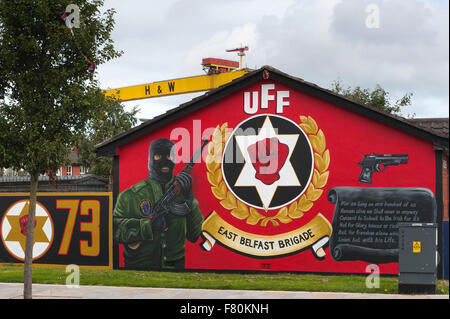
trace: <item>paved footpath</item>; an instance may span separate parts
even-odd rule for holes
[[[278,291],[233,290],[191,289],[159,288],[112,287],[100,286],[83,286],[71,288],[64,285],[55,285],[33,284],[33,298],[36,299],[232,299],[236,300],[243,299],[449,299],[449,295],[410,295],[388,294],[346,293],[322,292],[300,292]],[[0,283],[0,299],[19,299],[23,298],[23,284],[13,283]]]

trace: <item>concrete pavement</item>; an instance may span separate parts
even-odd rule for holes
[[[233,290],[190,289],[160,288],[113,287],[105,286],[82,286],[71,288],[65,285],[55,285],[33,284],[33,298],[36,299],[191,299],[232,299],[236,300],[243,299],[345,299],[449,299],[449,295],[410,295],[388,294],[343,293],[331,292],[302,292],[280,291]],[[0,299],[19,299],[23,298],[23,284],[19,283],[0,283]]]

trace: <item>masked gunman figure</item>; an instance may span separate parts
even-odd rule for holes
[[[198,203],[192,194],[192,179],[190,175],[183,171],[175,177],[173,175],[175,150],[174,143],[168,139],[163,138],[153,141],[150,145],[148,156],[148,178],[130,187],[119,194],[113,215],[114,233],[115,240],[124,245],[124,257],[125,267],[129,269],[180,270],[185,268],[185,245],[186,239],[194,243],[200,235],[203,218],[202,214],[198,207]],[[159,215],[155,214],[154,209],[161,206],[157,204],[164,194],[175,181],[179,185],[180,193],[164,208],[166,213]]]

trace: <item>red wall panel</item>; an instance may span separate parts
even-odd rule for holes
[[[356,113],[281,84],[268,80],[257,83],[223,98],[218,101],[120,147],[117,153],[120,157],[119,168],[119,192],[124,190],[147,177],[148,148],[152,140],[164,137],[172,139],[176,143],[181,141],[180,133],[189,133],[190,148],[194,149],[200,146],[202,137],[210,137],[215,127],[220,126],[227,122],[229,128],[233,128],[246,119],[259,114],[272,114],[284,117],[300,124],[300,115],[313,118],[324,135],[330,156],[329,176],[320,198],[315,201],[313,207],[301,217],[288,223],[275,225],[270,221],[264,227],[260,223],[252,225],[231,215],[214,195],[207,177],[207,169],[204,160],[196,165],[192,173],[193,181],[193,194],[197,198],[204,218],[214,210],[225,221],[235,227],[256,235],[273,236],[300,228],[320,213],[331,223],[335,207],[327,199],[327,193],[331,188],[342,186],[365,187],[416,187],[427,188],[435,193],[435,154],[432,143],[411,135],[363,115]],[[368,263],[361,261],[335,261],[330,255],[329,248],[325,249],[326,257],[320,261],[308,250],[287,256],[261,259],[237,253],[216,243],[211,251],[200,249],[201,238],[194,244],[186,242],[186,268],[193,269],[265,270],[278,271],[342,272],[364,273]],[[363,158],[363,154],[409,154],[409,164],[389,167],[382,173],[374,173],[372,185],[358,183],[358,178],[362,168],[357,165]],[[275,89],[268,92],[274,97],[274,101],[268,101],[268,109],[259,109],[257,113],[251,115],[243,113],[244,93],[257,91],[261,98],[261,84],[275,84]],[[289,97],[283,99],[290,104],[283,108],[283,113],[276,113],[276,95],[277,91],[289,91]],[[380,264],[380,271],[384,273],[397,274],[398,263]],[[175,167],[175,175],[184,167],[184,163],[178,163]],[[275,214],[277,210],[261,213]]]

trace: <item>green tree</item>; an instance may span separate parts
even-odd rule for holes
[[[139,110],[136,106],[129,112],[125,111],[123,105],[117,100],[110,98],[104,98],[101,102],[102,107],[99,109],[99,113],[87,123],[86,130],[80,137],[78,144],[78,151],[80,162],[83,166],[88,167],[90,173],[105,177],[109,179],[109,190],[112,190],[113,165],[111,157],[99,157],[94,152],[94,146],[112,137],[130,129],[137,124],[136,114]]]
[[[411,105],[412,97],[413,93],[407,93],[401,98],[394,102],[389,98],[389,93],[378,84],[376,85],[374,90],[372,90],[358,86],[353,88],[349,87],[345,88],[340,80],[334,80],[332,84],[331,90],[336,93],[344,96],[359,103],[373,107],[392,114],[399,115],[405,109],[403,108]],[[414,114],[409,114],[408,117],[414,117]]]
[[[0,166],[26,170],[30,176],[30,206],[27,230],[24,269],[24,298],[32,298],[32,249],[34,242],[34,225],[39,175],[61,166],[66,162],[69,146],[73,145],[89,120],[97,114],[102,94],[94,75],[88,72],[85,56],[99,65],[122,55],[114,47],[111,33],[114,27],[114,9],[101,11],[103,0],[12,0],[0,2]],[[73,28],[73,35],[70,30],[56,14],[57,4],[61,5],[64,10],[70,4],[75,4],[79,8],[80,28]]]

